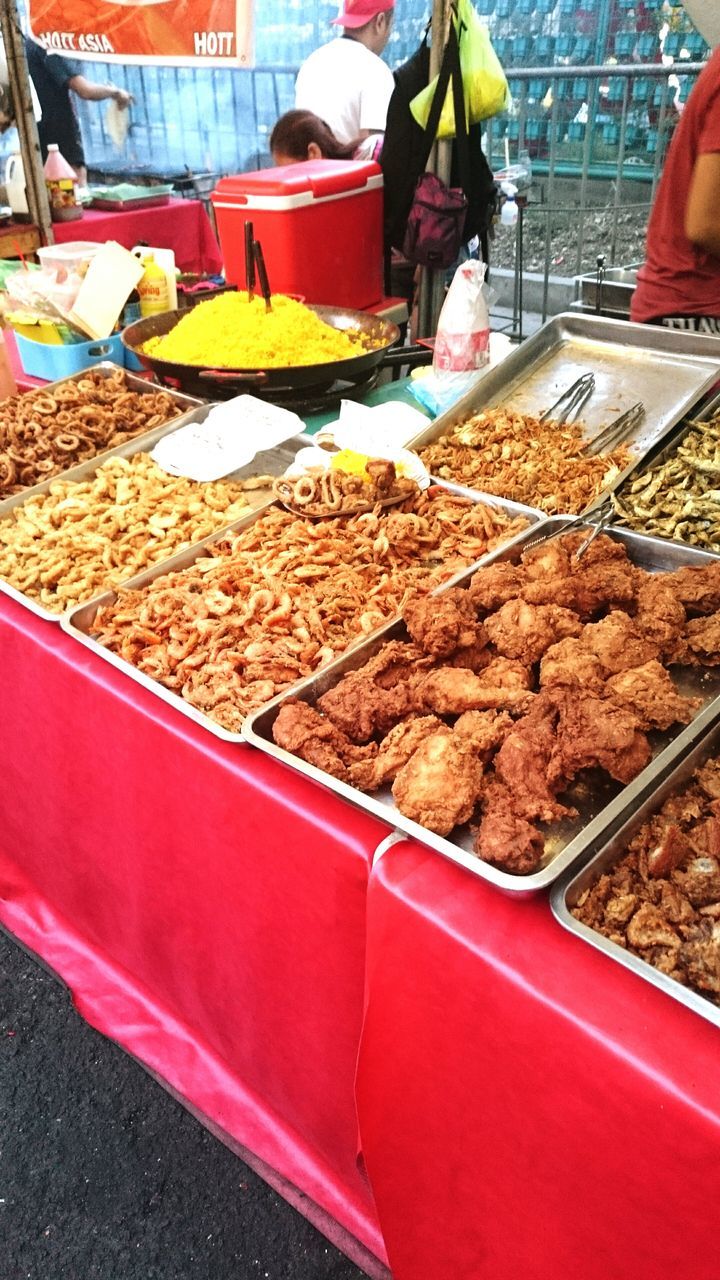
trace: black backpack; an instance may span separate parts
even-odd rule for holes
[[[429,22],[420,46],[408,61],[394,72],[395,88],[389,104],[383,145],[380,160],[384,178],[384,228],[386,257],[392,248],[402,249],[408,217],[412,204],[418,179],[425,170],[433,140],[415,120],[410,110],[410,102],[429,82]],[[483,261],[489,262],[488,237],[498,202],[498,189],[482,148],[482,127],[478,123],[467,130],[467,157],[463,164],[463,140],[453,139],[450,185],[462,188],[469,203],[462,240],[466,241],[479,236]],[[438,88],[444,98],[451,68],[448,64],[445,76],[438,81]],[[446,46],[443,63],[449,54]]]

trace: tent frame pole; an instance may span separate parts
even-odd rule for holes
[[[418,334],[425,337],[434,337],[445,294],[445,270],[433,271],[427,268],[422,268],[418,309]],[[439,74],[441,58],[447,39],[451,17],[451,0],[433,0],[429,72],[430,82]],[[451,166],[452,140],[437,140],[433,146],[426,171],[434,173],[445,183],[449,183]]]
[[[31,221],[37,226],[44,244],[54,244],[54,239],[48,195],[45,183],[39,138],[33,107],[28,68],[23,35],[18,14],[16,0],[0,0],[0,28],[4,45],[25,177],[28,208]]]

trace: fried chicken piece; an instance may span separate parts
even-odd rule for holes
[[[428,667],[431,661],[416,646],[390,640],[359,670],[350,672],[318,699],[318,708],[353,741],[359,743],[367,742],[377,733],[385,733],[413,709],[411,677]]]
[[[672,655],[672,660],[690,664],[713,666],[720,664],[720,611],[707,616],[695,618],[688,621]]]
[[[540,543],[524,552],[521,558],[527,584],[545,580],[553,580],[568,575],[571,571],[570,549],[565,539],[557,537]]]
[[[377,733],[385,733],[413,709],[410,680],[401,681],[392,688],[384,688],[367,678],[366,671],[362,670],[350,672],[336,685],[319,698],[317,705],[330,722],[346,735],[353,742],[366,743]]]
[[[624,546],[606,535],[599,535],[588,547],[579,561],[574,554],[585,538],[586,534],[569,534],[547,543],[544,556],[542,544],[523,558],[528,580],[522,592],[523,598],[532,604],[555,604],[573,611],[585,621],[607,607],[630,604],[634,599],[638,572],[630,561]]]
[[[431,664],[430,660],[418,646],[397,640],[392,640],[385,643],[377,653],[367,661],[362,669],[363,674],[381,688],[392,688],[419,670],[427,669]]]
[[[500,709],[523,711],[531,704],[534,695],[528,691],[531,681],[530,672],[520,663],[504,658],[495,658],[480,674],[461,668],[442,666],[420,675],[413,682],[414,709],[432,711],[442,715],[461,714],[467,710]]]
[[[488,638],[483,625],[478,623],[478,634],[481,638],[475,643],[458,649],[446,659],[444,665],[463,668],[479,674],[483,669],[489,665],[495,655],[492,649],[488,648]]]
[[[553,604],[536,606],[521,599],[507,601],[497,612],[486,618],[485,625],[488,636],[500,654],[510,658],[517,658],[530,666],[538,661],[550,646],[567,637],[578,636],[582,630],[582,625],[577,616],[569,610]]]
[[[651,903],[645,902],[637,910],[627,925],[627,938],[629,945],[641,951],[658,946],[680,949],[681,941],[680,937],[666,920],[660,909]]]
[[[606,695],[615,705],[629,709],[637,716],[640,728],[644,730],[652,728],[667,729],[674,723],[688,724],[702,704],[701,698],[686,698],[678,692],[666,668],[658,661],[653,659],[641,666],[617,673],[609,678],[606,685]]]
[[[484,763],[487,763],[494,751],[501,745],[508,732],[512,729],[515,722],[507,712],[500,712],[493,710],[471,710],[465,712],[458,718],[453,727],[453,732],[467,740]]]
[[[393,796],[399,810],[407,817],[439,835],[448,835],[455,827],[468,821],[473,813],[482,785],[482,765],[469,740],[444,727],[425,739],[397,775],[392,788]]]
[[[647,855],[647,868],[648,876],[652,878],[665,878],[673,870],[679,867],[692,853],[692,846],[687,837],[675,823],[669,823],[663,832],[659,842]]]
[[[485,787],[483,794],[483,816],[477,831],[474,843],[474,851],[482,859],[507,871],[519,874],[530,874],[538,869],[542,862],[544,851],[544,838],[539,830],[515,811],[513,794],[500,783],[492,782]]]
[[[712,562],[705,565],[684,568],[673,573],[663,574],[663,581],[690,615],[703,615],[715,613],[720,610],[720,562]]]
[[[471,600],[476,609],[483,612],[493,612],[510,599],[517,598],[524,594],[525,574],[523,567],[506,562],[500,562],[478,569],[471,580],[468,591]]]
[[[711,919],[705,919],[680,948],[679,960],[685,967],[689,982],[703,992],[707,992],[716,997],[720,996],[720,925]]]
[[[584,646],[580,638],[567,638],[551,646],[541,659],[539,681],[541,687],[563,686],[593,693],[600,693],[605,688],[606,672],[596,654]]]
[[[391,729],[381,742],[375,756],[369,759],[350,764],[348,768],[348,782],[364,791],[372,792],[394,779],[399,771],[407,762],[425,738],[446,726],[434,715],[421,716],[411,715]]]
[[[382,497],[392,491],[397,478],[395,466],[391,460],[375,458],[370,458],[365,466],[371,482],[374,482],[378,496]]]
[[[415,594],[407,601],[403,609],[403,617],[412,638],[421,649],[434,657],[447,657],[459,648],[465,648],[488,640],[478,619],[468,592],[459,588],[453,588],[442,594],[434,596]]]
[[[556,742],[548,773],[549,784],[554,789],[559,789],[582,769],[600,766],[619,782],[628,783],[650,762],[652,752],[647,737],[640,731],[638,719],[633,712],[591,695],[585,696],[560,687],[543,691],[539,698],[551,698],[559,713]]]
[[[537,819],[548,822],[575,815],[576,811],[560,803],[553,792],[561,789],[563,779],[558,777],[558,785],[554,787],[549,783],[548,771],[556,749],[556,728],[560,714],[555,703],[544,695],[540,695],[529,713],[518,721],[506,737],[494,761],[495,775],[512,796],[512,810],[516,817],[528,820]]]
[[[663,657],[673,653],[683,633],[687,615],[684,607],[667,581],[667,574],[644,574],[640,582],[636,595],[636,604],[635,623],[642,635],[652,643],[657,644]]]
[[[658,657],[659,650],[658,645],[645,637],[632,619],[624,611],[614,611],[597,623],[587,623],[583,629],[581,637],[583,645],[596,655],[607,672],[613,674],[642,665]]]
[[[278,745],[309,763],[342,780],[348,780],[348,766],[351,762],[368,761],[377,751],[376,743],[361,748],[354,744],[328,720],[321,716],[315,708],[304,702],[288,702],[281,707],[273,727],[273,738]]]

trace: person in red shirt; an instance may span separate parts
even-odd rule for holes
[[[720,335],[720,52],[717,48],[702,71],[684,109],[669,149],[647,231],[646,260],[639,272],[631,306],[631,320],[662,324],[668,327]]]

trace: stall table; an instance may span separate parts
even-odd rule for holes
[[[60,631],[0,594],[0,652],[4,729],[0,740],[0,922],[67,982],[80,1014],[139,1058],[216,1131],[251,1153],[297,1190],[289,1197],[319,1225],[331,1217],[344,1235],[333,1237],[376,1277],[389,1261],[395,1280],[553,1280],[558,1277],[717,1280],[713,1200],[720,1187],[720,1045],[717,1029],[567,933],[553,919],[547,897],[512,899],[421,846],[392,836],[387,826],[259,752],[218,740]]]
[[[65,223],[53,223],[53,230],[57,244],[78,240],[97,242],[115,240],[128,249],[141,242],[173,250],[178,268],[184,272],[215,274],[222,270],[222,255],[205,207],[201,201],[172,198],[167,205],[126,211],[113,211],[86,209],[81,220]]]

